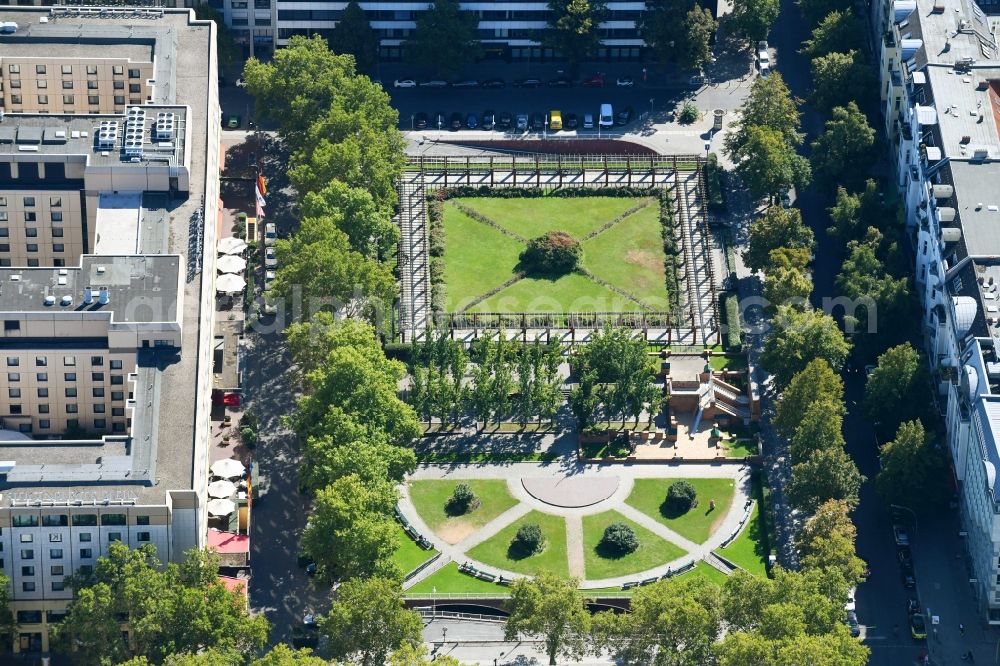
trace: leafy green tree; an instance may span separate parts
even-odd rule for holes
[[[860,487],[864,480],[853,461],[841,447],[830,447],[813,450],[803,462],[793,465],[791,479],[786,489],[788,499],[794,507],[807,511],[815,511],[820,505],[829,500],[842,500],[852,509],[857,506]]]
[[[828,396],[822,396],[810,403],[797,426],[789,442],[791,459],[795,463],[805,460],[816,450],[834,447],[844,448],[845,442],[842,432],[843,416],[842,418],[843,404]]]
[[[544,45],[553,49],[568,60],[571,71],[575,72],[581,63],[594,55],[601,43],[599,28],[600,24],[608,15],[604,0],[549,0],[548,7],[549,21],[541,36],[541,40]]]
[[[579,429],[583,430],[594,425],[594,416],[599,405],[599,398],[595,390],[597,373],[591,369],[581,374],[579,383],[571,392],[569,398],[570,408],[577,420]]]
[[[769,77],[756,77],[751,85],[749,94],[740,109],[738,126],[725,137],[725,153],[736,162],[750,139],[749,130],[753,127],[764,127],[778,132],[789,146],[796,147],[803,143],[803,135],[800,131],[801,112],[798,110],[803,100],[794,97],[779,72],[773,72]]]
[[[828,401],[828,407],[837,415],[842,417],[846,412],[843,400],[844,387],[842,379],[831,367],[828,361],[822,358],[816,358],[808,362],[801,371],[797,372],[783,391],[776,405],[776,412],[773,423],[779,433],[787,439],[793,437],[802,417],[815,402]]]
[[[848,52],[833,52],[813,58],[812,62],[813,90],[811,97],[814,104],[821,109],[830,109],[851,103],[855,100],[867,100],[871,95],[871,87],[874,82],[871,67],[861,50],[853,50]]]
[[[578,581],[562,579],[553,574],[545,572],[533,579],[521,578],[515,581],[508,604],[509,614],[505,627],[505,639],[509,641],[517,639],[520,634],[542,637],[550,665],[555,665],[558,656],[568,660],[579,659],[588,649],[587,637],[590,627],[590,615],[586,608],[583,597],[577,594]]]
[[[781,616],[787,606],[795,611],[787,620],[793,635],[827,635],[846,628],[843,624],[844,606],[850,585],[836,569],[811,569],[792,573],[776,567],[773,579],[759,578],[740,570],[727,579],[723,588],[723,619],[731,634],[756,633],[768,637],[777,636],[789,631],[782,628],[780,622],[775,623],[776,616]],[[768,611],[774,606],[779,607],[778,613]]]
[[[313,655],[310,649],[294,649],[283,643],[279,643],[264,655],[252,661],[250,666],[326,666],[328,662],[324,659]]]
[[[809,161],[797,153],[792,145],[787,142],[779,131],[761,126],[751,126],[746,129],[747,141],[731,156],[738,162],[735,170],[740,176],[754,198],[767,197],[772,200],[781,191],[792,187],[805,188],[811,180],[811,169]]]
[[[443,423],[450,421],[457,422],[460,415],[460,409],[466,398],[467,392],[463,382],[469,363],[469,358],[462,343],[440,333],[434,334],[429,333],[420,342],[414,342],[411,351],[410,372],[412,379],[409,401],[425,421],[430,421],[432,417],[437,417]]]
[[[766,39],[771,28],[778,16],[780,9],[779,0],[734,0],[732,6],[731,23],[733,34],[752,43]]]
[[[593,620],[593,632],[596,646],[606,649],[624,666],[708,666],[715,663],[713,649],[722,629],[722,590],[707,579],[687,576],[666,580],[638,589],[632,599],[630,612],[621,614],[610,612],[597,613]]]
[[[637,421],[644,408],[649,404],[651,413],[660,396],[659,390],[652,382],[652,377],[647,359],[645,342],[631,337],[631,333],[623,329],[605,328],[601,333],[593,335],[590,342],[578,353],[576,363],[580,376],[586,375],[590,370],[594,370],[596,381],[605,385],[598,393],[609,421],[613,416],[632,417]]]
[[[331,406],[330,411],[325,421],[324,434],[307,437],[303,446],[304,460],[299,474],[304,491],[314,492],[329,485],[335,479],[352,474],[357,476],[365,482],[386,479],[399,482],[417,466],[414,450],[389,444],[384,433],[359,423],[335,406]]]
[[[844,319],[848,332],[878,332],[872,319],[876,315],[883,321],[897,321],[897,316],[903,316],[910,305],[908,279],[904,278],[894,279],[888,272],[885,265],[876,254],[883,239],[882,234],[874,228],[869,228],[864,239],[860,241],[850,241],[847,246],[848,254],[842,264],[842,270],[835,282],[843,294],[855,302],[854,311],[845,313]]]
[[[353,56],[358,70],[362,72],[370,73],[374,71],[378,60],[379,38],[375,31],[371,26],[363,10],[355,0],[351,0],[342,11],[340,19],[331,34],[330,43],[336,52]]]
[[[803,42],[800,53],[812,57],[816,57],[839,51],[860,49],[863,45],[863,27],[860,22],[849,9],[832,11],[826,15],[812,31],[811,37]]]
[[[354,64],[350,56],[339,56],[330,51],[327,41],[318,35],[311,38],[300,36],[291,37],[286,47],[275,52],[273,59],[266,63],[252,58],[245,64],[244,75],[248,92],[255,98],[257,117],[277,122],[280,134],[294,151],[302,146],[313,123],[329,111],[335,100],[345,92],[354,73]]]
[[[327,311],[316,312],[309,321],[299,321],[289,325],[285,332],[290,355],[295,368],[302,378],[323,367],[330,353],[335,349],[346,346],[357,346],[367,348],[374,352],[378,345],[374,329],[364,321],[357,319],[336,320],[334,314]]]
[[[405,642],[389,656],[387,666],[462,666],[458,660],[450,656],[435,654],[432,658],[428,657],[427,645]]]
[[[303,198],[301,213],[303,218],[331,218],[339,229],[347,235],[351,249],[367,257],[385,261],[391,254],[393,248],[399,239],[399,231],[385,208],[377,205],[371,193],[366,188],[350,186],[341,181],[333,181],[321,190],[314,192],[307,192]]]
[[[287,299],[304,299],[307,316],[319,310],[347,308],[350,312],[369,307],[376,307],[394,300],[396,285],[390,268],[351,249],[348,237],[337,227],[335,218],[303,218],[299,231],[287,239],[279,239],[275,245],[279,264],[274,284],[274,292]]]
[[[660,0],[649,4],[649,8],[642,18],[640,29],[646,43],[653,51],[661,63],[676,63],[683,68],[690,69],[698,68],[711,59],[711,40],[718,26],[713,16],[691,0]],[[681,22],[677,20],[677,16],[685,16]]]
[[[766,340],[764,352],[761,356],[761,364],[771,372],[779,389],[788,385],[794,375],[805,368],[812,359],[824,359],[835,371],[841,368],[851,348],[851,344],[839,329],[832,317],[816,310],[801,311],[787,306],[779,306],[773,321],[773,330]]]
[[[404,45],[409,58],[413,63],[430,67],[443,77],[455,74],[463,67],[475,61],[482,50],[477,35],[479,20],[474,12],[461,10],[458,0],[434,0],[432,6],[426,11],[419,14],[416,20],[416,27],[408,41]]]
[[[892,436],[902,422],[916,420],[927,414],[930,407],[928,397],[929,377],[925,366],[918,351],[909,342],[888,349],[878,357],[877,365],[866,381],[864,406],[866,412],[884,438]]]
[[[364,580],[347,580],[337,589],[337,596],[327,616],[319,621],[320,631],[329,638],[329,652],[334,658],[347,660],[360,666],[383,666],[390,662],[390,655],[401,647],[409,645],[416,646],[422,641],[421,634],[422,622],[419,614],[404,607],[402,589],[399,581],[383,578],[372,578]]]
[[[865,115],[861,112],[856,103],[852,101],[845,107],[836,107],[832,110],[830,119],[826,122],[824,131],[812,144],[811,162],[816,175],[829,184],[850,183],[860,181],[874,145],[875,132],[870,126]]]
[[[749,242],[743,258],[747,266],[755,271],[765,270],[771,264],[771,252],[782,248],[801,248],[811,253],[815,246],[815,240],[813,232],[802,220],[801,212],[795,208],[786,209],[780,206],[770,206],[766,212],[751,223],[749,230]]]
[[[399,528],[392,516],[397,497],[394,487],[390,482],[371,480],[366,483],[353,474],[338,479],[317,493],[313,511],[301,538],[302,551],[317,563],[317,578],[327,581],[374,577],[398,578],[401,574],[391,558],[398,544]]]
[[[764,286],[764,298],[775,307],[780,304],[787,304],[799,307],[808,307],[808,299],[813,290],[813,282],[808,272],[802,269],[773,264],[764,268],[765,279]],[[773,250],[770,254],[774,254]]]
[[[796,546],[801,557],[800,564],[804,570],[830,567],[838,570],[849,584],[861,582],[864,570],[864,561],[857,556],[855,548],[856,528],[849,515],[850,509],[846,502],[831,500],[820,505],[814,514],[804,524],[796,539]]]
[[[821,22],[823,18],[827,16],[832,12],[849,12],[853,6],[851,0],[796,0],[796,4],[809,24],[815,25]]]
[[[162,663],[173,653],[195,653],[212,648],[226,655],[230,663],[244,662],[265,646],[269,625],[263,615],[251,616],[241,595],[226,588],[218,578],[219,560],[217,554],[191,550],[182,564],[170,563],[162,567],[151,545],[134,550],[119,541],[108,546],[108,554],[99,558],[92,573],[87,576],[72,576],[69,580],[76,593],[64,620],[50,629],[55,649],[73,656],[73,663],[82,665],[116,663],[141,655],[154,664]],[[122,637],[122,626],[129,628],[127,640]]]
[[[946,460],[940,449],[932,447],[930,439],[919,419],[901,423],[894,439],[881,447],[881,468],[875,480],[877,490],[888,502],[901,504],[912,507],[937,506],[946,497],[947,489],[945,481]]]
[[[684,38],[680,43],[680,52],[678,56],[678,62],[680,66],[689,69],[699,69],[712,58],[711,42],[718,28],[718,23],[710,11],[698,4],[694,4],[687,12],[682,23],[684,30]]]
[[[858,238],[870,227],[881,229],[885,227],[885,219],[891,215],[884,203],[882,195],[875,180],[869,178],[865,183],[864,189],[855,193],[849,193],[843,186],[838,186],[834,205],[828,209],[832,223],[826,232],[845,242]]]

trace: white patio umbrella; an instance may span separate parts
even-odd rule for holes
[[[236,490],[236,485],[230,481],[226,480],[219,480],[208,484],[208,490],[209,496],[215,498],[230,498]]]
[[[219,293],[239,293],[246,287],[246,283],[245,279],[237,275],[227,273],[220,276],[217,280],[216,286]]]
[[[221,273],[239,273],[246,269],[247,264],[246,260],[239,256],[235,255],[225,255],[218,258],[216,262],[217,270]]]
[[[247,243],[241,239],[234,237],[227,237],[220,240],[217,244],[217,249],[220,254],[238,254],[243,252],[247,247]]]
[[[231,500],[227,499],[214,499],[209,501],[207,505],[208,513],[213,516],[226,516],[234,512],[236,508],[235,503]]]
[[[231,478],[241,476],[245,474],[245,467],[241,462],[235,459],[230,458],[219,460],[211,465],[210,470],[213,475],[224,478]]]

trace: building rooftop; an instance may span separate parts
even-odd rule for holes
[[[967,254],[982,260],[992,258],[1000,262],[1000,162],[985,162],[951,161],[948,166],[955,189],[954,200],[963,235],[962,240]]]
[[[995,95],[988,84],[989,80],[1000,79],[1000,61],[991,66],[977,66],[969,71],[959,71],[949,65],[928,64],[925,71],[935,102],[935,107],[918,107],[922,125],[928,128],[938,125],[940,140],[938,145],[946,156],[956,160],[968,160],[981,161],[985,158],[1000,159],[1000,138],[993,110]]]

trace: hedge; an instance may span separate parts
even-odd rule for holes
[[[723,212],[726,208],[725,193],[723,178],[725,171],[719,164],[717,156],[714,152],[708,154],[706,162],[703,168],[707,198],[707,205],[710,210]]]
[[[740,312],[738,296],[734,293],[727,293],[723,295],[724,308],[723,306],[723,315],[725,319],[726,333],[726,337],[725,346],[727,351],[739,351],[742,347],[742,330],[740,322]]]
[[[430,263],[429,267],[431,286],[431,310],[436,313],[444,312],[446,308],[445,271],[444,256],[446,238],[443,220],[443,207],[442,198],[437,196],[428,197],[427,214],[429,226],[428,239],[428,253],[430,257]]]
[[[674,212],[673,199],[666,190],[659,192],[661,232],[663,242],[665,275],[666,287],[672,311],[677,312],[681,310],[679,275],[682,251],[678,238],[677,226]]]
[[[636,197],[649,196],[653,187],[637,187],[633,186],[613,187],[570,187],[554,189],[523,187],[493,187],[486,185],[480,186],[464,186],[440,188],[427,195],[428,200],[435,201],[440,201],[453,198],[474,197],[507,198],[525,198],[560,197],[572,198],[579,197]]]

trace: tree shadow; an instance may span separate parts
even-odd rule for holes
[[[669,500],[664,500],[659,509],[662,516],[668,519],[677,519],[689,512],[693,507],[686,508],[674,502],[670,502]]]
[[[540,547],[534,550],[515,540],[510,541],[507,551],[507,559],[514,561],[521,561],[535,555],[542,553],[548,543],[543,542]]]
[[[600,542],[595,546],[594,551],[597,555],[603,559],[612,560],[619,560],[631,554],[606,543]]]

